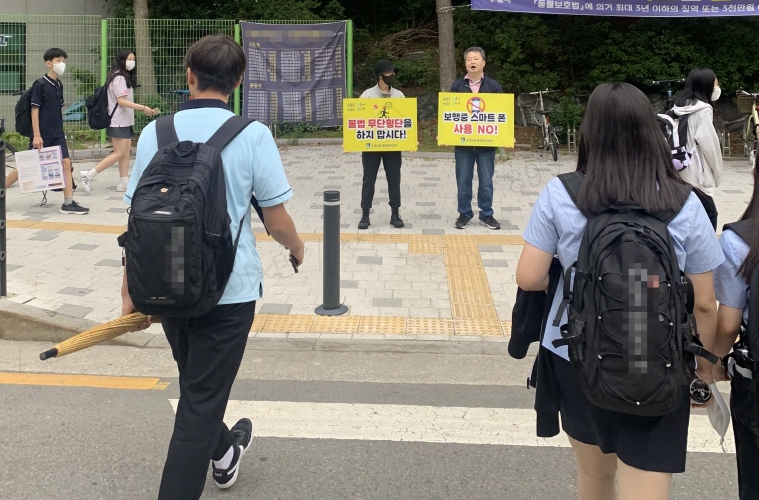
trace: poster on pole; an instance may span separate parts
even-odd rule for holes
[[[451,146],[514,147],[515,140],[514,119],[514,95],[499,93],[495,94],[481,93],[476,94],[468,93],[439,93],[438,127],[438,145]]]
[[[413,151],[417,150],[418,123],[417,116],[417,98],[389,98],[385,99],[371,98],[362,99],[343,99],[343,147],[345,152]]]
[[[65,178],[63,174],[62,154],[60,145],[39,149],[35,149],[24,151],[20,151],[15,154],[16,166],[18,174],[18,182],[21,193],[30,193],[63,188],[65,184]]]
[[[526,13],[629,17],[707,17],[752,16],[759,15],[759,0],[611,0],[589,1],[553,0],[471,0],[471,10],[483,10]]]
[[[342,100],[346,95],[346,22],[308,24],[274,24],[241,22],[243,48],[246,54],[247,64],[242,90],[242,115],[266,124],[299,123],[331,127],[342,125]]]

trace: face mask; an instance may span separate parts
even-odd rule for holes
[[[58,62],[58,63],[53,64],[53,71],[59,76],[63,75],[65,71],[66,67],[66,63],[62,62]]]
[[[131,71],[135,68],[136,64],[136,61],[132,60],[127,60],[125,64],[125,65],[127,71]]]
[[[386,85],[391,86],[395,83],[395,75],[386,76],[384,75],[383,74],[382,79]]]
[[[711,101],[716,101],[720,98],[721,94],[721,88],[717,86],[718,87],[715,87],[711,96]]]
[[[707,413],[711,424],[714,429],[720,436],[720,446],[725,450],[724,440],[730,423],[730,414],[726,403],[718,390],[716,383],[713,383],[710,387],[714,400],[711,405],[707,408]]]

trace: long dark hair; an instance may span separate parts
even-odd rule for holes
[[[694,68],[689,74],[685,81],[684,88],[676,97],[674,102],[676,106],[681,107],[695,104],[698,101],[710,103],[716,80],[716,76],[713,70],[704,68]]]
[[[605,83],[597,87],[590,96],[580,130],[577,170],[586,174],[580,193],[578,208],[589,213],[599,213],[617,202],[634,202],[650,213],[679,209],[678,184],[684,184],[673,167],[670,150],[657,123],[654,110],[645,95],[638,88],[626,83]]]
[[[128,88],[134,88],[136,85],[136,68],[130,71],[126,70],[126,62],[129,55],[135,53],[130,49],[120,49],[113,60],[111,69],[108,76],[109,81],[113,79],[117,74],[123,76],[124,76]]]
[[[759,154],[753,169],[754,184],[752,196],[748,205],[740,220],[751,219],[751,241],[746,242],[750,248],[749,252],[739,269],[738,273],[745,279],[747,283],[750,282],[751,276],[759,261],[759,182],[757,182],[757,165],[759,165]]]

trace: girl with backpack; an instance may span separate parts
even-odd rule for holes
[[[696,321],[706,348],[712,347],[717,315],[712,271],[725,259],[702,204],[672,168],[670,151],[660,132],[650,102],[640,90],[626,83],[602,84],[591,94],[581,128],[577,170],[583,174],[576,205],[562,178],[550,180],[538,198],[524,234],[525,243],[516,272],[517,286],[526,291],[547,290],[551,264],[555,254],[574,282],[586,269],[571,270],[580,257],[581,241],[595,214],[626,213],[622,208],[634,203],[646,214],[671,213],[670,222],[659,230],[667,233],[673,267],[684,270],[694,287]],[[578,460],[577,492],[580,500],[629,499],[665,500],[668,496],[672,474],[684,472],[690,409],[687,370],[677,365],[674,373],[679,397],[674,399],[673,410],[659,416],[643,416],[606,409],[591,403],[580,385],[580,379],[558,325],[568,324],[563,294],[558,291],[553,300],[541,342],[538,364],[548,364],[537,371],[553,375],[537,378],[538,395],[542,386],[553,388],[541,392],[559,400],[559,404],[536,400],[535,408],[555,405],[560,412],[562,425]],[[619,332],[614,341],[623,347],[631,340],[641,340],[641,345],[632,345],[620,359],[629,363],[630,373],[616,379],[616,391],[635,390],[642,378],[634,370],[647,370],[647,365],[634,365],[642,355],[661,363],[656,353],[675,344],[663,344],[647,333],[649,328],[661,328],[661,317],[656,314],[635,317],[633,326],[642,338],[624,332],[621,325],[602,321],[620,310],[616,305],[598,311],[598,323]],[[619,303],[636,302],[635,290],[643,290],[655,305],[657,294],[670,292],[669,287],[662,289],[661,275],[646,274],[645,262],[642,268],[632,263],[629,282],[617,275],[616,288],[623,297]],[[698,357],[697,376],[712,384],[712,364]],[[607,292],[615,277],[604,275],[588,285]],[[613,363],[618,361],[602,359],[605,353],[592,353],[594,363]],[[605,389],[607,380],[599,387],[589,386],[589,390]],[[565,290],[562,276],[557,290]],[[671,287],[671,293],[679,293],[677,285]],[[542,430],[539,412],[538,433]],[[619,260],[623,255],[610,255]],[[641,228],[640,234],[650,234]]]
[[[715,378],[719,380],[731,380],[731,395],[730,402],[737,460],[739,495],[740,500],[756,500],[759,496],[759,474],[756,469],[759,462],[759,364],[754,360],[759,360],[759,317],[753,317],[755,309],[759,304],[752,305],[749,298],[752,279],[759,263],[759,185],[756,181],[756,169],[751,170],[755,179],[752,197],[747,208],[739,221],[724,227],[720,241],[726,260],[715,272],[715,283],[716,295],[719,302],[717,335],[713,352],[719,356],[725,356],[732,350],[727,364],[728,370],[722,365],[715,366]],[[740,334],[740,343],[734,343]],[[757,297],[751,296],[755,302]]]
[[[686,150],[691,156],[691,164],[680,172],[680,177],[693,186],[707,213],[716,232],[718,213],[713,197],[716,187],[720,185],[723,169],[722,151],[718,135],[713,124],[713,109],[710,103],[719,99],[721,91],[717,77],[711,69],[696,68],[691,71],[686,80],[683,91],[676,96],[673,112],[681,120],[687,118],[687,135]]]
[[[129,159],[131,148],[131,140],[134,136],[135,110],[141,111],[145,116],[153,116],[161,111],[134,102],[134,88],[136,84],[135,57],[132,51],[128,49],[120,49],[113,61],[111,70],[106,81],[109,112],[112,114],[110,124],[106,129],[106,134],[111,138],[113,146],[113,152],[100,161],[94,168],[88,171],[80,171],[82,184],[86,193],[90,193],[92,186],[92,182],[99,173],[118,162],[120,180],[115,191],[125,192],[128,183]]]

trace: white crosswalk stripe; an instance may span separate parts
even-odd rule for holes
[[[549,440],[535,437],[535,411],[529,409],[443,407],[381,404],[318,403],[275,401],[251,401],[229,400],[225,420],[231,427],[239,418],[248,417],[254,422],[255,436],[285,438],[354,440],[502,445],[537,447],[568,447],[569,443],[563,433]],[[692,415],[689,428],[688,451],[693,452],[722,452],[717,434],[712,428],[706,415]],[[731,430],[725,442],[727,452],[736,452]],[[170,402],[176,412],[178,399],[171,399]]]

